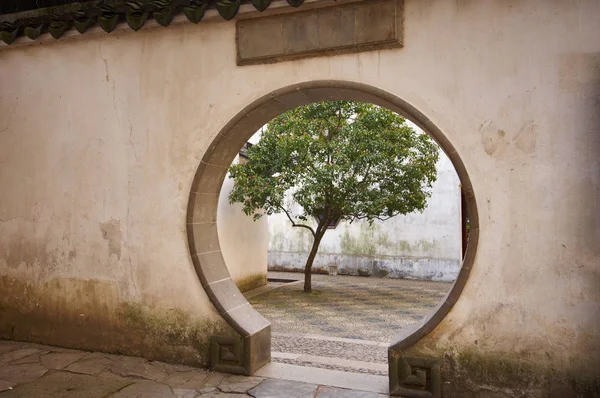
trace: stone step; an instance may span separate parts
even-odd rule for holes
[[[322,385],[385,394],[389,394],[389,384],[388,377],[382,376],[325,369],[308,367],[271,362],[256,372],[253,376],[266,377],[275,379],[297,381]]]

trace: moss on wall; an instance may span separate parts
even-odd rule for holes
[[[412,245],[406,240],[393,241],[390,237],[390,231],[377,224],[370,225],[366,224],[360,224],[359,235],[354,237],[350,232],[350,228],[345,228],[341,238],[341,254],[347,255],[372,257],[385,255],[385,253],[397,253],[397,256],[403,256],[410,257],[419,251],[426,252],[438,246],[435,241],[421,240]]]
[[[274,232],[270,234],[269,249],[272,250],[280,251],[284,251],[285,249],[285,237],[284,233],[280,232]]]
[[[2,275],[0,284],[0,338],[34,342],[71,348],[137,356],[174,363],[182,363],[204,367],[208,366],[210,335],[237,336],[236,332],[215,312],[192,315],[177,308],[153,308],[139,303],[119,301],[115,282],[72,279],[57,279],[38,285]]]
[[[345,229],[340,240],[341,252],[342,254],[358,256],[375,256],[377,253],[377,239],[375,236],[375,230],[378,226],[374,225],[370,226],[367,224],[361,224],[358,237],[352,236],[348,228]]]
[[[405,240],[394,241],[390,239],[389,231],[387,231],[378,224],[374,224],[370,226],[367,224],[361,224],[358,236],[353,236],[348,228],[344,229],[340,242],[341,248],[341,254],[346,255],[366,257],[384,256],[388,253],[396,253],[397,256],[411,257],[423,253],[431,252],[433,249],[437,248],[438,244],[435,240],[421,240],[412,244]]]
[[[241,292],[245,292],[259,287],[267,284],[267,272],[263,273],[260,273],[243,278],[235,281],[238,288]]]
[[[296,238],[290,241],[297,244],[291,248],[292,250],[298,252],[307,252],[311,249],[313,242],[313,238],[310,232],[303,228],[294,228]]]
[[[558,398],[577,397],[600,397],[600,358],[583,358],[578,362],[568,364],[555,362],[548,358],[542,361],[531,355],[515,353],[488,352],[476,349],[464,348],[425,350],[418,345],[406,351],[405,355],[441,358],[441,366],[443,385],[443,396],[447,398],[460,397],[532,397],[554,397]]]
[[[431,252],[440,245],[434,240],[420,240],[411,244],[408,240],[395,240],[392,236],[393,232],[383,224],[377,224],[359,223],[352,226],[358,226],[358,233],[347,225],[340,225],[337,230],[329,233],[339,233],[340,248],[327,244],[327,240],[323,241],[319,249],[320,254],[338,254],[347,256],[366,257],[372,258],[392,255],[399,257],[418,257],[425,253]],[[269,251],[282,252],[307,253],[311,249],[313,238],[306,229],[292,228],[286,225],[286,228],[280,231],[271,231],[269,242]]]

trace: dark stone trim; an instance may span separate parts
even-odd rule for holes
[[[324,100],[356,100],[369,102],[386,107],[408,118],[433,137],[448,155],[458,173],[467,201],[467,209],[471,223],[471,234],[459,275],[445,299],[436,308],[432,315],[410,330],[401,334],[388,350],[390,357],[399,357],[403,351],[432,331],[449,312],[458,299],[469,276],[475,257],[478,241],[479,223],[474,191],[465,166],[452,145],[443,133],[425,115],[403,100],[378,88],[359,83],[339,81],[312,81],[289,86],[272,92],[258,99],[238,113],[219,133],[204,155],[192,183],[187,215],[187,228],[190,251],[197,274],[211,301],[224,318],[239,334],[244,346],[242,366],[249,375],[270,360],[270,324],[245,299],[232,281],[221,254],[215,225],[217,206],[204,198],[218,194],[228,167],[247,140],[262,126],[277,115],[301,105]],[[390,374],[398,370],[390,365]]]
[[[96,0],[3,0],[0,4],[0,15],[2,15],[18,13],[51,7],[62,6],[75,3],[84,3]]]
[[[190,22],[197,23],[203,18],[206,10],[215,8],[223,19],[230,20],[236,16],[241,5],[249,2],[240,0],[94,0],[90,1],[71,2],[46,8],[38,8],[17,13],[0,15],[0,40],[7,44],[12,44],[19,36],[25,36],[34,40],[43,33],[49,32],[55,39],[59,39],[66,31],[74,27],[82,34],[90,27],[97,24],[106,32],[112,32],[119,22],[126,21],[130,28],[135,31],[141,29],[148,19],[153,19],[163,26],[167,26],[172,22],[175,15],[183,13]],[[251,0],[250,3],[259,11],[265,11],[273,0]],[[288,4],[294,7],[300,6],[305,0],[287,0]],[[46,1],[42,4],[55,4],[59,2]],[[23,9],[16,6],[14,9]]]
[[[389,356],[388,360],[390,369],[394,371],[390,373],[390,395],[408,398],[441,398],[442,387],[441,378],[441,367],[440,360],[434,358],[406,357],[394,353]]]
[[[222,336],[211,336],[210,359],[210,369],[214,371],[238,374],[245,374],[245,369],[243,368],[242,343],[240,339]]]
[[[241,66],[288,61],[319,56],[327,56],[403,47],[404,0],[368,0],[336,5],[327,7],[308,9],[290,14],[283,13],[275,15],[256,15],[238,20],[236,26],[237,64]]]

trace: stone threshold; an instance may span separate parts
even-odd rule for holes
[[[296,381],[320,385],[350,389],[378,393],[385,394],[389,394],[388,377],[372,375],[361,373],[346,372],[319,368],[314,368],[278,363],[269,363],[257,371],[254,376],[264,377],[283,380]]]
[[[327,357],[304,354],[298,354],[282,352],[272,352],[271,355],[272,358],[286,359],[296,361],[335,366],[354,369],[363,369],[381,372],[388,372],[388,365],[385,363],[367,362],[334,357]]]

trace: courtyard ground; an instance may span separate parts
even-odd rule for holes
[[[387,375],[387,346],[401,330],[427,316],[450,289],[451,283],[353,276],[312,275],[313,294],[303,294],[303,273],[269,272],[269,279],[297,281],[292,283],[272,282],[267,286],[246,293],[249,302],[272,323],[272,358],[274,362],[380,375]]]
[[[330,398],[383,398],[388,390],[386,354],[389,343],[400,330],[426,316],[451,287],[446,283],[341,276],[313,275],[313,295],[302,294],[302,274],[272,273],[269,278],[295,280],[290,283],[274,282],[246,294],[252,304],[270,320],[273,328],[272,363],[259,370],[254,377],[228,375],[182,365],[175,365],[141,358],[73,350],[28,343],[0,340],[0,397],[71,398],[135,398],[194,398],[198,397],[219,398],[267,397]]]
[[[276,364],[268,365],[262,375],[270,373],[276,377],[252,377],[228,375],[182,365],[173,365],[141,358],[80,351],[20,342],[0,340],[0,398],[197,398],[242,398],[251,396],[257,398],[383,398],[387,388],[387,380],[369,379],[358,380],[340,372],[321,375],[320,380],[331,380],[322,384],[297,381],[303,377],[316,378],[302,373],[302,368]],[[341,388],[336,386],[342,385],[351,388]]]

